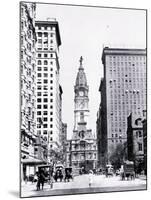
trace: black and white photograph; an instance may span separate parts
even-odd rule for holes
[[[20,29],[20,131],[20,197],[36,197],[113,192],[147,190],[147,13],[146,9],[95,6],[31,2],[21,1],[19,5],[20,17],[19,25]]]

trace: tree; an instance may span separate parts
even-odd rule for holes
[[[51,149],[50,152],[50,156],[53,161],[54,162],[55,162],[59,161],[63,163],[64,162],[64,158],[63,160],[64,156],[63,152],[61,148],[60,149],[58,148],[54,148],[56,149]]]
[[[112,153],[109,159],[111,163],[114,167],[116,169],[120,168],[123,163],[123,161],[127,159],[126,144],[126,143],[122,144],[118,144],[114,151]]]

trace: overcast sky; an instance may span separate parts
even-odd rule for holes
[[[59,60],[60,64],[60,80],[63,90],[63,114],[62,112],[63,122],[67,123],[68,138],[71,138],[74,124],[74,87],[79,65],[79,59],[82,55],[84,59],[83,62],[89,88],[89,96],[90,122],[89,126],[93,131],[94,134],[96,130],[96,117],[99,106],[100,100],[99,86],[101,77],[103,77],[103,68],[101,58],[103,46],[133,48],[146,48],[146,13],[142,10],[137,10],[117,9],[92,7],[72,6],[45,4],[37,4],[36,16],[37,20],[45,20],[48,18],[56,18],[59,24],[61,38],[62,44],[60,48]]]

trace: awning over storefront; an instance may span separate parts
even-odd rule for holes
[[[37,159],[35,158],[29,158],[25,159],[21,159],[21,163],[28,165],[33,165],[44,164],[48,163],[46,161]]]

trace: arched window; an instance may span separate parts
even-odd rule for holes
[[[47,65],[48,63],[48,61],[46,60],[44,60],[44,65]]]
[[[38,65],[41,65],[41,60],[38,60]]]

